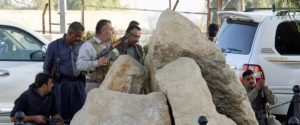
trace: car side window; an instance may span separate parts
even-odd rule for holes
[[[28,61],[32,60],[32,56],[37,52],[41,52],[42,47],[43,45],[41,41],[40,41],[32,35],[21,29],[13,27],[5,26],[0,26],[0,60],[23,60]]]
[[[278,25],[276,32],[275,43],[275,47],[278,52],[282,55],[299,55],[300,53],[300,31],[299,33],[300,27],[300,22],[290,21],[286,22],[283,22]]]

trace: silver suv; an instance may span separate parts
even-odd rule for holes
[[[275,114],[286,115],[289,103],[284,103],[291,100],[293,93],[292,89],[294,85],[300,84],[300,79],[298,78],[300,74],[300,21],[300,17],[299,13],[291,13],[284,11],[273,12],[271,11],[247,12],[225,11],[218,14],[225,19],[216,37],[216,44],[226,57],[226,63],[230,65],[235,71],[236,75],[240,77],[245,70],[252,69],[256,78],[265,78],[269,85],[277,97],[277,104],[272,107],[272,112]]]
[[[27,89],[30,84],[34,81],[34,78],[37,73],[42,71],[43,59],[43,51],[45,51],[45,47],[48,43],[48,41],[42,37],[31,31],[15,23],[8,21],[0,20],[0,93],[1,91],[0,98],[0,123],[9,122],[7,119],[2,117],[7,117],[13,106],[14,101],[23,91]]]

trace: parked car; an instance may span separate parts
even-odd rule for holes
[[[274,92],[278,99],[276,105],[272,106],[272,113],[286,116],[289,103],[284,103],[292,99],[293,93],[292,89],[294,85],[300,84],[300,79],[298,78],[300,74],[300,27],[300,18],[299,13],[291,13],[286,11],[270,12],[272,11],[256,12],[241,12],[225,11],[217,13],[224,19],[225,19],[216,37],[216,43],[218,47],[223,53],[226,59],[226,63],[230,65],[231,68],[235,70],[236,75],[240,77],[244,71],[250,69],[254,70],[256,78],[264,78],[268,82],[269,86]]]
[[[27,89],[30,84],[34,82],[34,78],[37,73],[42,71],[43,59],[43,54],[46,50],[45,46],[49,43],[47,40],[26,28],[15,23],[8,21],[0,20],[0,94],[0,112],[1,116],[8,115],[13,107],[14,100],[25,90]],[[4,119],[0,118],[0,122]]]

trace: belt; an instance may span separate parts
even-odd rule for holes
[[[75,81],[80,80],[85,80],[85,76],[81,75],[77,76],[72,76],[62,75],[61,74],[60,79],[65,80]]]

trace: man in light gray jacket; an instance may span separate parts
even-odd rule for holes
[[[91,89],[96,88],[98,88],[104,79],[107,72],[113,61],[110,57],[113,56],[115,57],[119,55],[117,50],[115,49],[108,54],[108,56],[105,56],[98,58],[98,54],[104,49],[110,46],[111,46],[113,32],[113,28],[110,20],[103,19],[99,21],[98,22],[96,28],[95,36],[86,42],[82,45],[79,51],[78,59],[76,65],[79,70],[87,73],[86,89],[85,89],[87,94]]]

